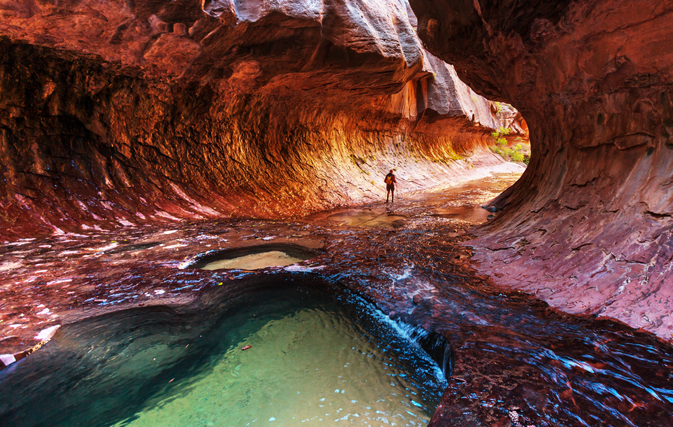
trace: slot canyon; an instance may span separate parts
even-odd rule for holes
[[[0,0],[0,426],[111,425],[284,425],[577,426],[673,426],[673,50],[673,1],[306,0],[113,0]],[[384,176],[394,169],[397,183],[389,203]],[[320,380],[297,379],[315,367]],[[351,366],[361,373],[347,378]]]

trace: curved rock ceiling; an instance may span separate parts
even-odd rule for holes
[[[550,2],[411,0],[412,13],[405,0],[315,1],[143,1],[128,2],[3,0],[0,6],[0,153],[3,183],[0,187],[0,238],[11,239],[72,229],[227,216],[289,217],[381,196],[376,174],[403,157],[411,162],[400,176],[409,189],[421,188],[412,175],[443,177],[471,165],[466,161],[450,161],[469,154],[487,163],[497,161],[484,149],[491,130],[499,126],[485,100],[459,81],[458,75],[484,96],[514,104],[526,117],[533,145],[533,159],[522,180],[495,203],[506,212],[473,242],[480,267],[500,284],[526,290],[567,311],[606,315],[671,339],[673,291],[671,223],[673,102],[670,91],[672,78],[673,2],[616,2],[611,0]],[[457,71],[424,50],[419,35],[428,51],[456,66]]]
[[[671,340],[673,333],[673,272],[673,237],[671,233],[673,209],[673,50],[673,2],[619,2],[608,0],[551,2],[410,0],[419,21],[419,34],[430,51],[455,65],[460,77],[482,94],[512,103],[527,119],[533,151],[531,163],[521,180],[494,203],[506,212],[478,239],[473,241],[482,270],[489,273],[498,283],[527,291],[566,311],[613,317]]]
[[[381,197],[380,174],[404,158],[409,164],[399,175],[408,190],[434,184],[471,164],[451,161],[474,153],[485,164],[500,162],[484,148],[490,131],[500,125],[491,112],[489,102],[459,81],[453,68],[424,51],[415,31],[415,18],[405,1],[346,2],[248,1],[109,2],[87,1],[56,3],[10,0],[0,5],[0,124],[2,169],[0,235],[7,238],[99,226],[109,227],[186,218],[213,218],[225,216],[288,217]]]

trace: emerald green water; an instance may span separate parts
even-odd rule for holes
[[[380,349],[369,335],[355,321],[343,317],[338,307],[328,304],[297,309],[280,300],[254,308],[255,313],[239,314],[240,329],[224,332],[241,336],[213,365],[207,372],[178,384],[170,391],[151,401],[129,421],[119,422],[115,426],[242,426],[255,425],[276,426],[337,425],[378,426],[382,425],[417,426],[427,425],[436,401],[423,401],[423,394],[394,355]],[[247,345],[253,346],[245,352],[240,349]]]
[[[48,346],[0,375],[0,385],[16,392],[0,406],[0,412],[10,426],[218,426],[233,427],[254,425],[275,426],[427,426],[445,384],[440,369],[408,335],[413,329],[393,322],[357,296],[270,285],[251,290],[241,283],[240,288],[213,299],[187,313],[176,313],[168,309],[152,308],[124,311],[63,327]]]

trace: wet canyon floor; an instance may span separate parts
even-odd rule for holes
[[[0,250],[0,354],[19,354],[39,343],[48,328],[127,308],[158,306],[180,307],[194,301],[210,289],[241,286],[268,277],[283,280],[322,280],[350,290],[376,305],[387,316],[443,336],[453,348],[453,373],[430,425],[547,426],[673,426],[673,348],[648,334],[638,332],[613,322],[560,314],[528,295],[500,290],[470,267],[470,249],[460,244],[469,238],[468,228],[487,219],[489,213],[479,206],[515,182],[517,176],[498,176],[446,190],[398,196],[394,204],[379,203],[329,212],[294,221],[232,220],[186,223],[60,235],[42,239],[26,239],[6,244]],[[281,244],[299,245],[314,253],[313,257],[296,265],[255,270],[203,270],[190,267],[198,254],[262,245],[272,249]]]

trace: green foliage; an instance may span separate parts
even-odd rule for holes
[[[527,144],[522,144],[520,143],[513,147],[507,147],[506,144],[501,144],[499,142],[497,146],[489,146],[491,151],[501,156],[506,160],[519,163],[524,162],[522,163],[528,164],[530,157],[530,146]]]
[[[524,154],[520,151],[514,151],[511,155],[511,161],[516,162],[523,162],[524,158]]]
[[[502,111],[502,107],[501,103],[496,101],[495,103],[496,107],[496,115],[499,115]]]
[[[492,138],[497,141],[499,139],[504,136],[509,135],[510,131],[510,129],[503,127],[498,128],[496,131],[491,133]]]
[[[441,163],[448,164],[453,161],[463,160],[464,158],[453,150],[452,148],[448,148],[444,150],[444,154],[434,158],[430,159],[433,163]]]
[[[491,136],[495,142],[495,146],[489,146],[491,151],[501,156],[506,160],[519,163],[522,162],[528,164],[530,153],[530,145],[526,143],[518,143],[513,147],[508,147],[508,140],[504,137],[510,134],[510,129],[504,127],[500,127],[496,131],[491,133]]]

